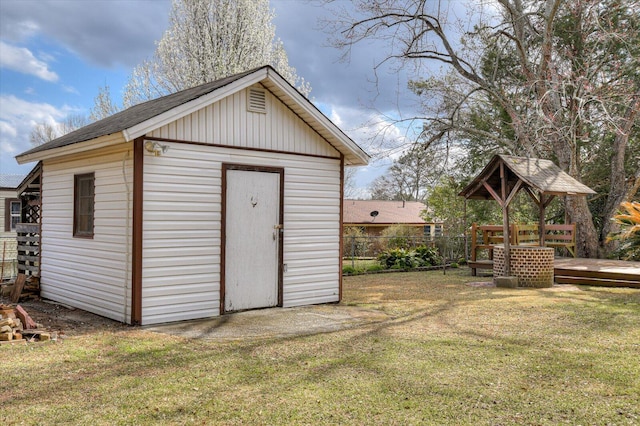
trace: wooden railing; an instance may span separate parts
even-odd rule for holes
[[[474,223],[471,230],[471,251],[469,265],[472,270],[472,275],[476,275],[478,269],[493,269],[493,252],[495,245],[504,243],[503,227],[500,225],[478,225]],[[576,224],[570,224],[566,225],[545,225],[545,232],[544,245],[548,247],[552,247],[560,249],[565,249],[574,257],[576,257],[576,244],[575,240],[576,230]],[[512,224],[509,229],[510,237],[510,244],[515,245],[540,245],[540,235],[538,225],[534,225]]]
[[[565,225],[545,225],[545,246],[563,249],[566,249],[574,258],[577,257],[576,252],[576,223]]]

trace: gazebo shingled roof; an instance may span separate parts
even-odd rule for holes
[[[460,196],[473,199],[492,199],[492,195],[483,183],[486,181],[489,186],[495,189],[500,189],[500,161],[506,165],[508,193],[512,190],[518,180],[522,180],[523,184],[537,190],[542,194],[557,195],[581,195],[596,194],[593,190],[578,181],[563,171],[550,160],[502,155],[495,155],[478,176],[465,188],[460,192]]]

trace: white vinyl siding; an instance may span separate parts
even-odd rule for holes
[[[123,322],[130,322],[131,268],[131,219],[132,161],[124,156],[132,157],[131,153],[120,152],[64,163],[44,164],[43,169],[42,201],[43,205],[42,218],[41,289],[42,297],[63,303]],[[74,174],[95,173],[95,215],[93,239],[73,237]]]
[[[284,245],[283,258],[287,268],[283,276],[283,305],[288,306],[338,301],[340,265],[339,253],[340,183],[340,161],[332,159],[176,143],[168,143],[170,150],[163,156],[145,155],[144,175],[143,288],[142,324],[147,324],[205,317],[219,315],[220,298],[221,192],[222,163],[233,163],[284,168]],[[252,266],[247,258],[247,268]]]
[[[319,135],[311,129],[285,105],[270,93],[266,91],[266,114],[247,112],[247,88],[204,108],[151,132],[148,136],[176,140],[215,144],[257,149],[339,158],[340,154]]]

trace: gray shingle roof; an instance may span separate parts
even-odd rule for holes
[[[136,105],[106,118],[93,123],[32,149],[19,155],[22,156],[78,143],[125,130],[181,105],[191,101],[229,84],[264,67],[260,67],[238,74],[155,99]]]
[[[15,189],[17,188],[25,177],[25,175],[9,174],[0,174],[0,188]]]
[[[518,179],[522,180],[524,184],[543,193],[560,195],[565,194],[587,195],[596,193],[592,189],[581,183],[563,171],[550,160],[502,155],[496,155],[492,159],[478,176],[465,188],[458,194],[467,198],[480,199],[492,199],[491,195],[481,182],[485,181],[500,194],[500,172],[499,163],[503,162],[507,169],[509,191]]]

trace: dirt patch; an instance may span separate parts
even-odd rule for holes
[[[18,304],[22,306],[36,323],[41,324],[46,331],[56,332],[59,337],[81,335],[97,331],[115,331],[127,328],[129,327],[124,324],[78,309],[66,307],[57,303],[36,299],[32,299],[19,302]],[[5,298],[0,298],[0,304],[11,305],[10,300]]]

